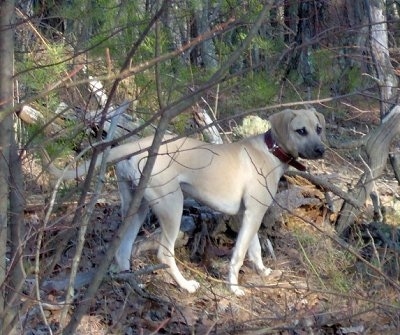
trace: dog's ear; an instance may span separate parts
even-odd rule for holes
[[[298,153],[296,147],[292,142],[290,138],[290,134],[289,127],[291,122],[296,115],[294,110],[287,109],[280,112],[274,114],[269,117],[269,120],[271,125],[271,129],[273,136],[275,140],[286,152],[291,154],[293,157],[297,157]]]
[[[273,133],[277,136],[276,140],[280,139],[280,143],[284,138],[282,137],[288,135],[288,126],[295,116],[294,111],[289,109],[287,109],[274,114],[272,114],[269,118],[269,119]]]
[[[319,121],[321,128],[322,126],[321,139],[324,141],[322,142],[327,142],[326,135],[326,124],[324,115],[318,112],[314,109],[315,114]]]

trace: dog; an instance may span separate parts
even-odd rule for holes
[[[158,219],[162,230],[157,255],[160,262],[168,266],[167,270],[180,287],[193,294],[200,286],[196,280],[187,280],[178,269],[174,256],[174,246],[179,232],[185,194],[220,212],[231,215],[241,213],[242,221],[229,266],[229,285],[232,292],[238,296],[246,294],[239,285],[238,276],[246,254],[259,274],[268,276],[272,271],[263,264],[258,233],[262,220],[276,193],[279,181],[290,164],[301,171],[306,168],[296,159],[318,159],[323,157],[324,153],[325,120],[322,114],[312,108],[297,110],[286,109],[269,117],[271,127],[268,132],[228,144],[209,144],[190,138],[181,138],[161,145],[159,152],[138,213],[132,218],[126,217],[129,205],[133,196],[148,154],[142,150],[151,146],[153,138],[149,137],[112,148],[107,157],[108,163],[117,161],[116,170],[121,201],[122,218],[131,221],[128,231],[123,238],[115,257],[121,271],[130,269],[130,262],[133,244],[150,207]],[[76,169],[63,172],[51,166],[51,173],[70,180],[86,173],[89,162],[85,163]],[[96,163],[97,167],[101,161],[101,154]],[[171,140],[172,136],[166,136],[163,140]]]

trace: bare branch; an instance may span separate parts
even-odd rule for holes
[[[355,207],[359,209],[364,208],[364,203],[358,202],[356,198],[350,196],[349,193],[342,190],[329,182],[325,179],[321,177],[313,175],[307,172],[297,171],[291,171],[286,171],[285,175],[292,176],[299,176],[308,180],[314,184],[318,185],[327,190],[330,191],[351,204]]]

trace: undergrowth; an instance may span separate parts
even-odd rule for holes
[[[314,284],[321,288],[342,293],[348,293],[354,285],[353,277],[348,270],[354,265],[355,259],[350,253],[336,245],[327,237],[325,237],[318,233],[306,229],[296,228],[293,233],[298,243],[299,250],[302,256],[303,263],[307,268],[308,275],[313,279]]]

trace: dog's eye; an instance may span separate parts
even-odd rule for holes
[[[318,126],[317,125],[316,131],[318,135],[320,135],[322,131],[322,127]]]
[[[304,128],[299,128],[301,129],[297,129],[296,132],[300,135],[302,136],[306,136],[308,134],[306,129]]]

